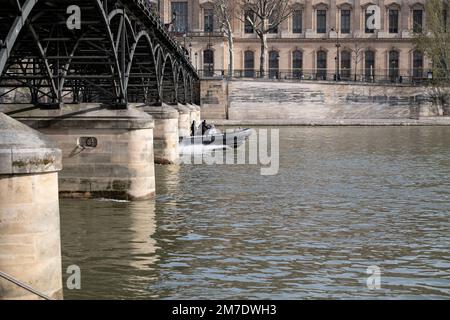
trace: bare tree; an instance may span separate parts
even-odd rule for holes
[[[430,82],[433,88],[434,101],[444,106],[444,109],[450,109],[450,94],[449,90],[450,74],[450,26],[448,14],[449,9],[446,1],[440,0],[428,0],[426,4],[427,19],[426,24],[426,28],[423,28],[414,34],[415,43],[418,50],[422,51],[433,63],[433,78]],[[450,110],[444,110],[447,114]]]
[[[228,41],[229,65],[228,75],[231,77],[233,75],[234,67],[234,47],[233,24],[233,19],[235,15],[236,10],[235,1],[227,0],[215,0],[214,5],[214,10],[217,17],[218,22]]]
[[[250,23],[255,32],[259,38],[261,43],[260,71],[261,77],[264,77],[265,71],[265,66],[268,48],[268,41],[267,36],[271,31],[275,30],[291,15],[292,11],[290,4],[290,0],[240,0],[240,5],[241,13],[244,12],[244,17],[239,16],[239,20]]]
[[[353,63],[355,70],[354,77],[354,81],[357,81],[357,77],[358,69],[359,64],[363,58],[364,45],[360,42],[362,41],[355,41],[353,47]]]

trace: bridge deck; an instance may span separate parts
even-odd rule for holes
[[[151,104],[170,103],[168,104],[198,102],[198,90],[195,89],[199,80],[197,73],[188,58],[184,49],[171,37],[158,17],[143,1],[109,0],[52,0],[48,1],[30,0],[20,0],[16,1],[0,0],[0,86],[0,99],[9,92],[19,90],[23,99],[34,104],[54,104],[88,102],[100,102],[123,106],[130,102],[142,102]]]

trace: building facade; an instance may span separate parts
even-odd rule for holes
[[[413,32],[426,28],[426,0],[291,0],[292,15],[268,35],[268,53],[265,67],[268,77],[275,78],[330,79],[338,77],[343,79],[363,81],[379,80],[396,81],[405,81],[426,77],[431,65],[427,58],[414,48]],[[215,13],[213,0],[153,0],[153,5],[158,8],[164,22],[177,36],[189,55],[194,65],[204,77],[215,76],[227,73],[229,60],[227,40],[221,31]],[[257,77],[260,66],[261,45],[259,39],[251,26],[238,16],[244,16],[246,11],[236,5],[236,16],[233,20],[234,44],[234,76],[243,77]],[[380,13],[380,25],[375,30],[368,25],[368,21],[373,12],[369,10],[371,5],[377,5]]]

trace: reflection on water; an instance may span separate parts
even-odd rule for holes
[[[276,298],[293,299],[320,298],[450,298],[450,128],[283,128],[280,133],[280,173],[276,176],[261,176],[257,166],[184,166],[157,167],[157,201],[130,203],[66,200],[61,203],[64,267],[75,263],[82,268],[82,291],[65,291],[66,298],[112,298],[116,299],[169,298],[196,299]],[[367,266],[378,265],[382,271],[382,290],[372,292],[366,288]]]
[[[158,280],[153,277],[155,263],[159,260],[156,241],[152,236],[155,232],[155,202],[145,202],[129,203],[106,201],[95,201],[63,200],[61,205],[63,263],[64,270],[71,265],[78,265],[81,270],[81,280],[82,290],[65,291],[65,298],[72,299],[87,299],[104,298],[119,299],[148,297],[146,286],[147,281]]]

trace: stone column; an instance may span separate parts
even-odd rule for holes
[[[305,9],[304,7],[305,14],[304,12],[305,26],[305,33],[307,38],[309,38],[311,34],[313,34],[314,27],[313,24],[313,19],[314,9],[311,1],[307,1],[305,4]]]
[[[61,151],[43,135],[1,113],[0,114],[0,270],[50,298],[62,299],[62,276],[60,234],[60,224],[58,190],[58,172],[62,167],[62,161]],[[32,300],[41,298],[0,277],[0,299],[16,300],[21,299]]]
[[[61,195],[65,197],[108,198],[130,200],[142,200],[152,198],[155,193],[155,180],[153,152],[153,137],[154,119],[147,114],[131,108],[127,109],[112,109],[96,104],[87,104],[71,105],[67,104],[62,109],[54,110],[44,110],[37,108],[23,108],[23,112],[17,109],[14,113],[14,118],[49,136],[63,150],[63,160],[64,168],[59,177]]]
[[[182,137],[190,136],[191,126],[192,122],[191,121],[190,113],[190,109],[188,106],[181,104],[177,104],[179,105],[175,107],[179,113],[178,128],[179,132],[179,136]]]
[[[336,0],[330,0],[330,7],[328,8],[329,16],[329,20],[328,29],[332,28],[334,27],[338,32],[340,29],[340,25],[337,24],[338,20],[337,19],[337,13],[339,10],[336,5]]]
[[[178,130],[179,122],[179,112],[174,107],[164,104],[161,106],[151,106],[140,104],[131,104],[139,110],[143,111],[149,115],[151,115],[155,122],[154,136],[153,140],[154,144],[154,162],[157,164],[167,165],[172,164],[177,164],[179,161],[179,128]]]

